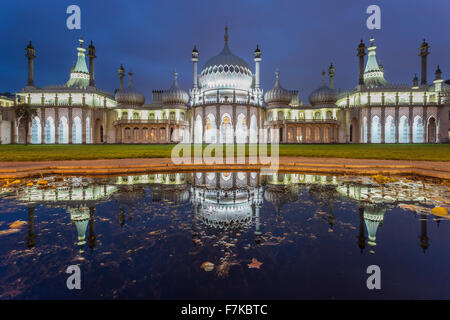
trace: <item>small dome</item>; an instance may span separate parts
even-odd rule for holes
[[[178,74],[176,71],[174,74],[174,81],[172,87],[169,89],[164,91],[162,97],[163,104],[178,105],[186,105],[189,101],[189,96],[187,92],[179,88],[177,80]]]
[[[120,90],[116,92],[115,96],[115,100],[120,104],[122,105],[133,106],[142,106],[145,102],[145,96],[137,90],[134,87],[132,81],[132,74],[130,71],[129,76],[129,84],[127,88],[120,89]]]
[[[338,98],[338,96],[337,92],[333,89],[324,84],[324,79],[322,80],[323,84],[323,85],[317,89],[312,92],[309,97],[310,104],[313,106],[326,106],[335,105],[336,102]],[[324,78],[324,71],[322,74]]]
[[[264,97],[267,104],[288,104],[291,102],[292,96],[291,92],[283,88],[280,83],[279,76],[279,71],[277,71],[276,74],[276,81],[274,87],[268,91],[266,93]]]

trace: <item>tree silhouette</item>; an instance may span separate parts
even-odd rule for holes
[[[28,143],[28,140],[29,124],[32,120],[33,117],[37,115],[37,111],[36,108],[28,104],[21,104],[17,106],[16,105],[15,112],[16,116],[18,125],[20,128],[20,124],[22,120],[25,121],[25,145],[29,144]]]

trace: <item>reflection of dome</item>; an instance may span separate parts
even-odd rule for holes
[[[216,56],[209,59],[204,66],[201,72],[200,81],[201,87],[208,89],[218,89],[222,88],[241,89],[246,90],[250,89],[253,80],[252,73],[247,63],[241,58],[233,54],[228,47],[228,40],[227,27],[226,29],[224,49]]]
[[[383,223],[385,209],[372,206],[366,206],[364,209],[364,218],[368,234],[368,242],[371,247],[374,247],[376,244],[376,233],[379,226],[379,225]],[[374,253],[373,248],[370,253]]]
[[[178,74],[176,71],[174,74],[174,80],[173,84],[171,88],[163,92],[162,99],[162,100],[164,104],[176,105],[183,105],[187,104],[189,100],[189,96],[187,92],[179,88],[178,85],[177,78]]]
[[[129,106],[142,106],[145,102],[145,96],[135,89],[132,82],[132,74],[130,71],[129,76],[129,84],[127,88],[120,89],[115,95],[115,99],[119,104]]]
[[[82,207],[78,208],[69,208],[67,209],[70,214],[71,220],[74,223],[77,230],[78,237],[78,241],[77,244],[81,246],[85,244],[87,242],[85,241],[86,235],[86,231],[90,216],[89,213],[89,208],[85,207]]]
[[[290,92],[282,87],[280,83],[279,76],[279,71],[277,71],[276,74],[276,80],[275,84],[273,88],[266,92],[265,97],[265,102],[268,104],[289,104],[292,96]]]

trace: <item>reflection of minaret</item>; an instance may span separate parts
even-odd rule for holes
[[[368,234],[368,243],[371,247],[369,252],[373,254],[375,253],[374,248],[376,245],[376,234],[378,227],[382,225],[384,217],[385,209],[370,206],[366,206],[364,209],[364,218]]]
[[[256,244],[259,244],[261,241],[261,234],[262,234],[260,230],[260,211],[261,205],[258,203],[252,205],[253,211],[254,209],[255,223],[254,240]]]
[[[422,249],[424,254],[429,245],[429,238],[427,235],[427,215],[422,213],[420,216],[421,226],[421,235],[419,236],[420,242],[420,246]]]
[[[194,203],[193,206],[194,210],[194,214],[192,224],[192,240],[195,245],[197,240],[199,239],[199,233],[197,227],[198,207],[199,209],[200,204]]]
[[[335,223],[334,208],[333,204],[330,204],[330,211],[328,217],[328,219],[327,219],[331,230],[333,230],[333,227]]]
[[[359,207],[359,223],[358,242],[358,246],[360,249],[360,250],[362,254],[365,247],[365,243],[366,239],[364,232],[364,209],[363,207]]]
[[[36,236],[34,230],[34,207],[28,207],[28,234],[26,238],[26,244],[29,249],[33,248],[35,245],[35,240]]]
[[[123,227],[125,219],[124,211],[124,207],[123,204],[120,204],[119,207],[120,212],[119,215],[119,223],[121,227]]]
[[[89,222],[90,215],[89,214],[89,209],[86,207],[82,207],[78,208],[68,208],[68,210],[70,214],[72,223],[74,224],[77,230],[78,238],[77,244],[80,248],[80,253],[84,252],[83,247],[85,243],[86,245],[86,234],[87,226]]]
[[[92,252],[96,244],[96,236],[94,228],[95,220],[95,207],[90,207],[89,210],[89,216],[90,214],[89,223],[89,232],[88,245]]]

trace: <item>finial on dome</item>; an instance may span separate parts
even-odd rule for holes
[[[370,45],[373,46],[374,46],[374,38],[375,37],[371,36],[370,41]]]
[[[226,23],[225,27],[225,31],[224,40],[227,45],[228,43],[228,37],[229,39],[228,32],[228,27]]]
[[[132,86],[133,85],[132,80],[133,72],[131,70],[131,68],[128,74],[129,76],[129,86]]]
[[[321,72],[322,78],[322,84],[325,84],[325,77],[326,73],[324,70]]]
[[[82,37],[80,37],[79,40],[80,44],[80,48],[84,47],[83,46],[84,39],[83,41]]]

